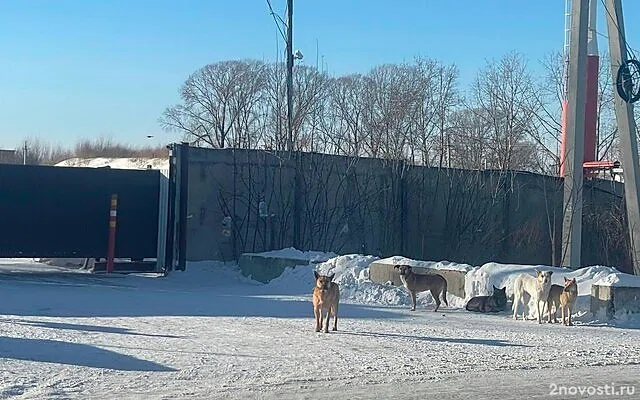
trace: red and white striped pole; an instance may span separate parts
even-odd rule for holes
[[[111,202],[109,222],[109,228],[108,247],[106,268],[106,272],[109,273],[113,272],[114,264],[115,248],[116,230],[117,208],[118,198],[117,194],[112,194],[111,198]]]
[[[597,127],[598,105],[598,90],[599,56],[596,27],[597,19],[597,0],[589,0],[589,14],[587,48],[587,66],[586,89],[584,144],[584,154],[583,163],[597,161],[597,144],[598,140]],[[564,178],[566,153],[568,149],[565,148],[566,138],[566,122],[567,101],[565,96],[562,105],[561,136],[560,151],[560,164],[559,175]],[[585,171],[585,175],[591,172]],[[566,42],[564,46],[569,46]]]

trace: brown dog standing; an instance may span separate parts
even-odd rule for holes
[[[578,294],[578,290],[576,280],[575,278],[569,279],[568,280],[565,276],[564,281],[564,289],[560,295],[560,306],[562,310],[562,323],[565,325],[572,326],[572,314]],[[568,314],[568,324],[566,323],[565,316],[565,309]]]
[[[335,275],[333,274],[327,276],[318,274],[318,272],[314,270],[314,275],[316,280],[312,298],[315,318],[316,322],[316,332],[320,332],[323,322],[323,312],[326,311],[326,321],[324,325],[324,332],[328,334],[329,320],[332,314],[334,317],[333,331],[337,331],[338,307],[340,294],[338,284],[332,281]]]
[[[557,323],[557,313],[560,308],[560,297],[564,289],[564,287],[560,285],[552,284],[549,293],[547,301],[547,306],[549,315],[548,319],[548,323]],[[553,305],[555,307],[553,312],[551,312]]]
[[[447,282],[441,275],[435,274],[417,274],[413,272],[411,267],[407,265],[395,265],[394,268],[398,270],[404,286],[409,292],[411,296],[412,304],[411,310],[415,312],[416,306],[416,294],[421,292],[428,291],[429,289],[436,304],[434,312],[437,312],[441,304],[440,297],[441,295],[444,302],[448,307],[448,303],[446,298],[447,290]]]

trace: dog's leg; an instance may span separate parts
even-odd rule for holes
[[[338,310],[338,304],[336,304],[335,307],[332,307],[332,310],[334,317],[333,331],[337,331]]]
[[[326,320],[324,320],[324,333],[328,333],[329,332],[330,314],[330,307],[327,307],[326,312]]]
[[[562,324],[565,325],[566,325],[565,314],[565,306],[563,305],[561,305],[562,315]]]
[[[415,311],[416,309],[416,293],[412,291],[411,294],[412,306],[411,311]]]
[[[548,312],[548,323],[552,323],[552,314],[551,309],[552,303],[551,301],[547,301],[546,303]]]
[[[314,307],[314,313],[316,325],[315,331],[318,332],[320,332],[321,328],[321,308],[320,310],[318,306]]]
[[[541,324],[542,324],[542,318],[540,306],[540,299],[536,299],[536,303],[537,315],[538,323]]]
[[[514,320],[517,320],[517,308],[518,310],[519,297],[517,291],[514,291],[514,296],[512,305],[513,317]]]
[[[441,304],[441,301],[439,297],[439,293],[435,293],[433,292],[435,291],[431,290],[432,297],[433,297],[436,303],[436,308],[435,306],[434,312],[437,312]]]
[[[569,305],[567,305],[568,315],[568,326],[573,326],[572,319],[572,307]]]

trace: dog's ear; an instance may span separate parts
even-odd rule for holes
[[[553,271],[546,271],[548,274],[548,276],[551,276],[553,273]]]
[[[315,279],[318,279],[319,275],[317,271],[315,269],[314,271],[314,275]]]
[[[564,281],[566,284],[569,280],[567,277],[564,277]]]
[[[492,285],[494,291],[500,290],[494,285]]]
[[[536,276],[539,276],[541,273],[542,272],[537,269],[535,269],[535,272]]]
[[[329,280],[332,281],[335,276],[335,273],[332,273],[334,274],[328,275]]]
[[[394,269],[399,269],[399,266],[398,265],[394,265]]]

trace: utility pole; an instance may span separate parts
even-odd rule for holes
[[[23,147],[23,165],[26,165],[27,155],[27,151],[28,147],[27,145],[27,141],[25,140]]]
[[[624,181],[624,187],[629,236],[634,273],[640,276],[640,230],[639,173],[639,160],[637,147],[636,128],[632,104],[625,101],[616,93],[613,98],[620,141]],[[605,4],[606,9],[611,67],[614,88],[616,87],[618,70],[628,59],[621,0],[607,0]]]
[[[287,41],[286,45],[287,69],[287,149],[289,153],[289,159],[294,161],[294,166],[293,227],[293,247],[297,249],[301,249],[301,192],[300,187],[301,183],[300,170],[300,154],[296,154],[295,161],[293,158],[294,145],[293,132],[293,106],[292,102],[293,86],[293,65],[294,61],[293,48],[293,0],[287,0]]]
[[[292,114],[293,107],[292,103],[293,81],[293,64],[294,60],[293,55],[293,47],[292,43],[293,39],[293,0],[287,0],[287,41],[286,45],[287,73],[287,149],[289,152],[293,151],[293,137]]]
[[[573,0],[571,10],[571,40],[569,50],[568,88],[567,95],[567,121],[566,126],[567,138],[565,148],[564,192],[562,242],[562,265],[578,269],[581,265],[582,204],[584,144],[586,85],[587,45],[589,7],[589,0]]]

